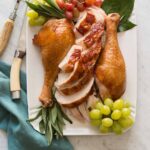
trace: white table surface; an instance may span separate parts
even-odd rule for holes
[[[136,122],[133,128],[129,131],[123,135],[119,136],[85,136],[68,137],[76,150],[132,150],[149,150],[150,130],[150,99],[149,101],[150,95],[150,68],[150,30],[150,0],[136,0],[137,23],[138,25],[138,94],[137,115]],[[18,13],[18,17],[15,24],[15,28],[11,39],[5,53],[0,59],[8,63],[11,63],[14,53],[15,47],[16,47],[20,29],[20,21],[22,17],[21,13],[22,9],[22,6],[20,6],[20,13]],[[16,0],[0,0],[0,27],[1,29],[5,20],[9,15],[10,11],[13,7]],[[0,150],[7,150],[7,139],[6,134],[2,131],[0,131]],[[25,61],[23,65],[23,70],[25,70]]]

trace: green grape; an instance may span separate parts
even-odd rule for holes
[[[113,110],[120,109],[122,109],[124,105],[124,101],[121,99],[116,100],[113,104]]]
[[[101,113],[105,115],[109,115],[111,112],[110,108],[108,107],[110,106],[103,105],[101,109]]]
[[[129,117],[131,113],[131,110],[128,108],[123,108],[122,111],[122,117]]]
[[[126,100],[124,100],[124,107],[127,108],[131,107],[131,105],[130,101]]]
[[[112,127],[112,131],[117,134],[119,135],[122,134],[123,131],[121,125],[116,121],[115,120]]]
[[[39,26],[44,24],[46,20],[46,18],[42,16],[40,16],[36,19],[29,19],[29,24],[32,26]]]
[[[30,19],[34,19],[38,18],[38,13],[37,12],[33,10],[31,10],[27,11],[27,14],[26,14]]]
[[[106,127],[111,127],[113,124],[113,120],[110,118],[106,118],[102,119],[102,125]]]
[[[98,102],[95,107],[97,109],[101,110],[101,109],[103,106],[104,105],[100,102]]]
[[[100,110],[96,109],[92,109],[89,113],[90,119],[95,120],[97,120],[101,118],[102,116]]]
[[[106,127],[102,125],[100,127],[100,132],[105,133],[109,133],[110,132],[110,128]]]
[[[120,118],[122,119],[118,120],[118,122],[122,127],[126,129],[127,128],[131,127],[134,123],[134,120],[131,116],[126,118]]]
[[[100,120],[91,120],[91,122],[90,122],[92,126],[100,126],[102,121]]]
[[[122,115],[120,110],[114,110],[111,115],[111,117],[113,120],[117,120],[120,119],[121,115]]]
[[[104,100],[104,104],[110,107],[111,109],[113,105],[113,100],[109,98],[108,98]]]

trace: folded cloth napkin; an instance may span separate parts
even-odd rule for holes
[[[2,62],[0,62],[0,129],[2,129],[6,131],[8,136],[8,149],[11,150],[73,150],[73,148],[69,141],[68,142],[67,138],[62,138],[58,140],[56,139],[53,140],[51,145],[49,146],[45,137],[33,129],[30,124],[26,121],[28,118],[28,107],[27,103],[26,86],[26,78],[25,74],[21,72],[21,88],[22,86],[21,95],[21,100],[17,100],[13,101],[11,98],[11,96],[9,84],[9,80],[10,66],[9,66]]]

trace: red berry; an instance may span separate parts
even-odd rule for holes
[[[78,2],[77,7],[79,11],[84,11],[85,9],[85,7],[83,3],[79,3]]]
[[[73,18],[73,13],[69,11],[66,11],[65,14],[66,18],[70,20],[74,19]]]
[[[74,5],[71,3],[67,3],[69,2],[65,3],[65,7],[67,11],[73,11]]]
[[[60,8],[60,9],[64,9],[65,5],[65,2],[62,0],[56,0],[57,3]]]
[[[95,0],[95,1],[94,5],[98,7],[101,7],[102,5],[102,0]]]

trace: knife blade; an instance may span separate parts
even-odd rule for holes
[[[18,43],[17,50],[15,52],[14,57],[11,68],[10,75],[10,90],[12,95],[12,99],[20,99],[20,95],[21,97],[20,93],[21,89],[20,82],[20,70],[23,59],[26,53],[25,42],[25,28],[26,24],[25,22],[27,21],[24,21],[22,28],[22,30],[20,34],[20,37]]]
[[[12,13],[11,13],[9,17],[6,21],[0,35],[0,55],[2,54],[7,45],[11,35],[12,31],[14,27],[14,22],[16,18],[17,15],[16,14],[21,0],[17,0],[14,8]]]

